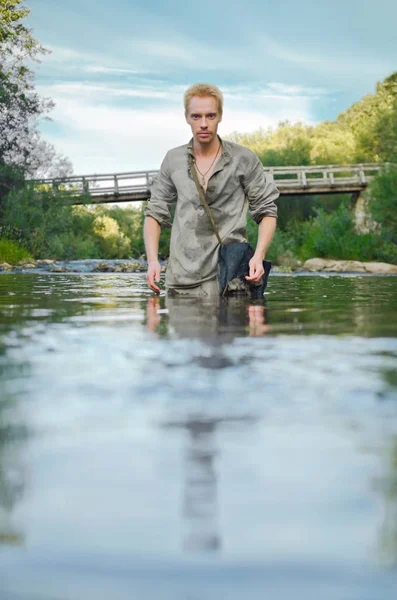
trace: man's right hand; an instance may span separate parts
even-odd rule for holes
[[[160,283],[160,279],[161,269],[159,261],[150,261],[148,264],[148,268],[146,276],[148,284],[151,290],[158,294],[160,293],[160,288],[156,285],[155,281]]]

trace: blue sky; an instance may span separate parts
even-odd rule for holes
[[[35,69],[37,86],[42,95],[53,98],[56,104],[51,121],[42,124],[43,136],[72,160],[75,173],[99,173],[158,168],[165,151],[190,139],[190,130],[184,120],[182,101],[183,91],[191,84],[201,80],[215,83],[224,91],[225,101],[224,117],[219,129],[220,135],[236,131],[252,131],[286,119],[314,124],[325,119],[333,120],[339,113],[366,94],[374,92],[376,83],[397,69],[397,47],[395,29],[397,6],[396,0],[336,0],[329,2],[310,0],[278,0],[213,1],[143,0],[71,0],[62,3],[51,0],[28,0],[27,4],[32,10],[27,22],[42,43],[52,51]]]

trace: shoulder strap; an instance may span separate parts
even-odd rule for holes
[[[220,245],[222,245],[222,241],[215,223],[212,213],[208,204],[205,197],[204,191],[200,184],[198,180],[196,168],[192,158],[190,156],[190,165],[193,178],[199,193],[200,198],[210,220],[213,229]]]

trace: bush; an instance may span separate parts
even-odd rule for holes
[[[380,174],[371,182],[369,189],[370,202],[369,207],[371,213],[374,219],[380,224],[383,229],[391,234],[397,244],[397,166],[389,166],[384,168]]]
[[[143,238],[144,204],[136,208],[129,206],[125,208],[117,207],[108,208],[102,207],[97,209],[101,214],[109,216],[117,222],[120,232],[124,234],[129,239],[130,245],[129,251],[131,256],[138,258],[145,253],[144,239]],[[163,238],[165,238],[164,231],[162,231],[160,241],[160,254],[164,243]],[[166,252],[168,255],[168,251],[166,248]]]
[[[53,195],[50,191],[42,190],[38,194],[31,183],[20,189],[15,189],[7,195],[4,204],[2,231],[9,237],[23,243],[35,258],[49,258],[70,260],[88,258],[102,258],[100,239],[93,230],[95,219],[95,214],[84,206],[74,206],[65,204],[64,199],[61,195]]]
[[[298,248],[296,244],[296,240],[288,233],[281,230],[276,230],[270,247],[265,258],[277,265],[286,265],[292,268],[296,266],[297,260]]]
[[[25,245],[35,258],[48,258],[53,256],[50,250],[54,238],[62,232],[70,232],[72,225],[72,206],[64,204],[63,199],[48,192],[43,191],[39,193],[35,191],[32,184],[27,184],[21,189],[14,189],[6,196],[3,207],[3,222],[5,226],[17,228],[21,233]]]
[[[378,260],[395,263],[397,258],[395,246],[389,239],[380,233],[374,232],[360,234],[355,231],[352,213],[346,204],[342,204],[334,213],[328,214],[321,209],[317,211],[317,216],[301,224],[302,229],[301,234],[302,243],[299,250],[299,254],[302,260],[315,257],[365,261]]]
[[[94,231],[100,239],[100,243],[104,259],[105,258],[127,258],[130,254],[130,241],[125,234],[120,231],[117,221],[109,216],[104,215],[102,216],[97,216],[94,223]]]
[[[9,264],[14,265],[20,261],[25,260],[31,260],[32,258],[28,251],[23,246],[12,240],[5,238],[0,238],[0,263],[5,262]]]

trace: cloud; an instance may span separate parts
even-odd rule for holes
[[[269,89],[274,91],[277,93],[286,95],[291,96],[315,96],[326,95],[330,94],[330,91],[323,87],[314,87],[299,85],[293,85],[277,82],[271,82],[266,85]]]
[[[172,97],[169,91],[158,90],[148,87],[143,87],[139,89],[131,89],[128,87],[114,86],[116,85],[95,84],[80,82],[57,83],[50,86],[37,86],[40,93],[45,96],[49,95],[54,98],[61,97],[84,97],[99,98],[103,99],[104,96],[124,98],[148,98],[163,99]]]
[[[275,58],[287,63],[291,63],[299,66],[303,71],[314,71],[325,80],[325,75],[332,74],[344,80],[346,76],[359,77],[362,73],[364,68],[365,76],[380,77],[382,74],[391,72],[393,65],[387,61],[377,59],[369,53],[365,53],[361,47],[354,53],[346,49],[344,52],[342,49],[334,48],[332,53],[326,55],[316,51],[305,52],[304,47],[298,48],[292,48],[285,44],[283,45],[268,36],[264,37],[258,36],[256,44],[258,51],[265,51]]]
[[[153,82],[150,87],[145,83],[132,90],[127,87],[76,82],[40,86],[39,93],[54,98],[56,106],[52,114],[53,122],[53,131],[47,129],[46,138],[56,145],[57,149],[71,159],[76,173],[118,172],[132,170],[158,169],[165,152],[172,147],[185,143],[190,139],[190,130],[184,119],[182,103],[182,90],[180,86],[171,86],[167,93],[161,83]],[[281,120],[313,122],[312,98],[285,94],[271,94],[267,97],[247,87],[238,89],[236,94],[230,86],[226,95],[224,115],[219,130],[220,136],[236,131],[247,132],[263,127],[274,126]],[[136,106],[136,100],[154,99],[155,103],[148,106],[141,102]]]
[[[51,52],[43,58],[41,64],[41,68],[52,73],[55,69],[60,77],[64,70],[68,71],[89,73],[95,75],[142,75],[149,72],[138,65],[132,69],[130,63],[126,63],[124,59],[119,60],[115,57],[110,58],[106,53],[91,53],[54,45],[47,45],[45,46]]]
[[[142,74],[142,70],[124,68],[116,67],[108,67],[97,65],[89,65],[85,67],[84,66],[84,70],[89,73],[112,74],[129,74],[138,75]]]

